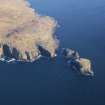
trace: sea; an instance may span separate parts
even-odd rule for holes
[[[43,16],[47,15],[52,17],[57,21],[59,25],[56,29],[55,34],[60,41],[60,46],[58,50],[58,56],[52,59],[45,57],[38,60],[33,63],[29,63],[23,64],[25,63],[13,64],[0,64],[0,105],[105,105],[105,0],[28,0],[32,8],[34,8],[36,12]],[[75,50],[79,52],[80,56],[86,58],[90,59],[92,63],[92,68],[94,72],[94,76],[92,77],[83,76],[77,71],[72,70],[64,59],[62,58],[61,51],[62,48],[70,48]]]

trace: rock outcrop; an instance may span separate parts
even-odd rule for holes
[[[76,59],[71,62],[72,68],[76,70],[79,70],[81,73],[82,74],[86,76],[93,76],[94,74],[93,70],[92,72],[92,68],[91,61],[89,59],[83,58],[79,58],[81,59]]]
[[[70,60],[79,59],[80,58],[79,53],[76,51],[68,48],[64,48],[63,47],[62,52],[63,57],[67,59],[68,60],[69,60],[72,59]]]
[[[44,49],[49,52],[51,57],[55,56],[55,52],[58,47],[58,39],[57,41],[55,34],[54,36],[54,31],[57,25],[57,22],[52,18],[48,16],[41,16],[33,10],[27,2],[26,0],[0,0],[0,57],[6,56],[11,58],[12,57],[16,58],[18,60],[23,60],[30,61],[37,58],[40,54],[40,52],[38,48],[39,45]]]
[[[92,72],[92,68],[91,61],[89,59],[83,58],[80,57],[78,52],[71,49],[70,49],[66,48],[68,49],[63,49],[63,53],[62,53],[65,59],[67,59],[67,61],[70,65],[72,69],[77,70],[79,70],[80,71],[82,75],[89,76],[93,76],[94,74],[93,70]]]

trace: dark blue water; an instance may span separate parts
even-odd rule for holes
[[[74,49],[78,50],[81,55],[82,56],[91,59],[93,65],[93,69],[95,73],[95,76],[91,78],[81,76],[81,75],[74,71],[69,68],[65,62],[60,56],[55,59],[51,60],[44,58],[40,60],[39,60],[33,64],[25,64],[27,65],[21,64],[18,65],[14,64],[9,65],[5,64],[1,64],[0,67],[0,105],[105,105],[105,0],[29,0],[32,5],[32,7],[36,9],[40,14],[44,15],[48,15],[54,17],[58,22],[61,27],[56,30],[57,35],[60,40],[60,48],[65,47],[73,48]]]

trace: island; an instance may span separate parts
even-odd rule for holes
[[[42,16],[37,13],[30,5],[26,0],[0,0],[0,61],[4,61],[9,63],[14,61],[15,60],[19,61],[32,62],[40,58],[41,56],[46,55],[52,58],[56,56],[56,52],[59,46],[59,41],[56,37],[55,33],[55,29],[58,25],[56,20],[54,18],[47,16]],[[80,71],[82,73],[80,74],[86,75],[93,76],[93,72],[91,68],[91,62],[90,60],[85,58],[81,58],[78,52],[74,50],[68,48],[64,48],[62,51],[62,55],[70,64],[72,68]]]
[[[47,51],[48,51],[51,57],[53,57],[57,54],[55,54],[56,50],[58,47],[58,41],[55,35],[54,34],[55,29],[57,25],[57,21],[55,21],[52,17],[46,16],[40,16],[35,10],[31,8],[30,4],[25,0],[0,0],[0,58],[6,57],[11,58],[15,58],[16,60],[31,61],[37,59],[40,55],[41,53],[39,47],[41,47]]]
[[[70,65],[73,70],[80,71],[81,74],[87,76],[94,76],[94,73],[92,69],[92,65],[91,60],[90,60],[86,58],[82,58],[78,52],[78,51],[71,49],[67,48],[63,48],[62,52],[62,56],[63,56],[65,60],[66,58],[67,63]]]

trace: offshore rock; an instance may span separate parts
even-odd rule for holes
[[[71,65],[73,69],[79,70],[81,73],[82,74],[86,76],[93,76],[94,74],[94,72],[92,70],[91,61],[89,59],[81,58],[79,59],[75,59],[77,60],[72,61]]]
[[[68,48],[64,48],[62,52],[63,57],[67,60],[68,64],[70,65],[72,69],[77,70],[79,70],[80,71],[82,75],[89,76],[93,76],[94,74],[93,70],[92,72],[92,68],[91,61],[89,59],[81,58],[78,52],[74,50]]]
[[[74,50],[67,48],[63,48],[62,53],[63,57],[67,59],[68,60],[73,60],[81,58],[80,57],[78,52]]]

